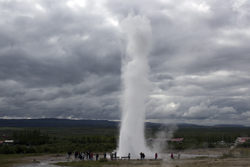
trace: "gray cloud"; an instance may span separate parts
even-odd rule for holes
[[[200,1],[196,0],[158,1],[101,1],[80,1],[76,0],[62,1],[41,0],[33,1],[10,1],[0,1],[0,117],[4,118],[45,117],[70,118],[120,119],[120,98],[122,90],[121,75],[121,56],[124,56],[125,38],[119,24],[131,13],[144,16],[150,20],[152,35],[152,42],[149,55],[151,90],[150,95],[146,103],[146,114],[148,120],[156,122],[182,122],[202,124],[231,123],[239,123],[249,125],[250,99],[249,100],[250,90],[249,83],[250,79],[249,54],[250,50],[248,45],[250,41],[249,25],[250,15],[249,11],[250,1]]]

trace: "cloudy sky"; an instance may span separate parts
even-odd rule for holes
[[[147,56],[150,68],[149,79],[151,84],[150,89],[150,95],[146,102],[146,121],[168,123],[223,124],[237,124],[250,125],[250,15],[250,1],[244,0],[156,0],[152,1],[96,0],[89,1],[79,0],[0,0],[0,118],[60,118],[83,119],[100,119],[119,120],[121,115],[120,106],[120,99],[122,91],[121,68],[125,45],[122,41],[124,33],[121,29],[120,24],[129,14],[146,18],[150,21],[152,35],[150,51]]]

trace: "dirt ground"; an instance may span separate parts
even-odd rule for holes
[[[249,167],[250,165],[250,158],[235,158],[221,159],[209,158],[207,159],[186,159],[180,160],[166,161],[164,162],[163,160],[162,166],[171,167]]]
[[[250,156],[244,156],[240,154],[241,151],[250,152],[250,148],[246,149],[234,149],[233,151],[229,149],[196,149],[180,151],[181,155],[180,159],[177,158],[177,151],[171,151],[164,153],[163,159],[156,161],[151,159],[141,161],[139,160],[132,160],[129,162],[125,160],[121,160],[118,162],[117,166],[136,166],[141,167],[145,166],[156,167],[250,167]],[[14,167],[25,166],[25,164],[33,164],[35,165],[26,165],[29,166],[38,166],[36,164],[47,161],[49,164],[55,162],[62,161],[66,162],[66,154],[54,154],[50,155],[38,156],[32,157],[28,157],[17,159],[18,163],[12,166]],[[229,154],[230,151],[233,157],[223,157],[222,154]],[[174,152],[175,159],[170,159],[170,154]],[[107,165],[102,164],[106,167]],[[112,166],[116,166],[116,165],[112,165]]]
[[[19,162],[12,165],[9,165],[13,167],[28,166],[32,166],[33,163],[33,166],[38,166],[38,164],[42,163],[40,162],[44,162],[53,163],[55,161],[66,161],[65,155],[67,154],[47,154],[49,155],[34,156],[21,158],[17,158],[16,157],[15,162]]]
[[[241,155],[241,151],[245,152],[249,152],[250,151],[249,147],[248,149],[241,149],[237,148],[232,150],[228,148],[217,148],[215,149],[199,149],[185,150],[180,153],[183,155],[188,155],[190,156],[185,158],[175,159],[173,160],[167,157],[163,159],[162,166],[171,167],[250,167],[250,156]],[[229,155],[229,152],[232,157],[223,156],[223,154]],[[178,156],[174,153],[175,157],[177,157]]]

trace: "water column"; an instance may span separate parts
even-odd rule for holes
[[[146,153],[150,152],[145,143],[144,131],[145,113],[145,101],[148,96],[150,87],[150,83],[148,79],[148,75],[150,70],[147,57],[150,44],[151,34],[150,20],[140,16],[134,16],[130,15],[122,21],[121,26],[123,32],[126,38],[126,51],[125,56],[123,60],[122,71],[123,92],[121,100],[121,105],[122,115],[120,131],[118,151],[118,156],[127,156],[129,152],[132,158],[138,157],[140,152]]]

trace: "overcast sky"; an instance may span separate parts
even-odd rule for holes
[[[250,1],[244,0],[156,0],[152,1],[96,0],[60,0],[0,0],[0,118],[55,118],[119,120],[121,115],[120,106],[120,98],[122,93],[121,68],[123,52],[126,47],[122,39],[124,34],[119,25],[130,13],[135,16],[139,15],[149,20],[152,32],[152,40],[148,60],[150,68],[149,79],[151,83],[150,95],[146,103],[146,121],[166,123],[225,124],[237,124],[250,125]]]

